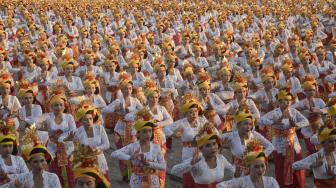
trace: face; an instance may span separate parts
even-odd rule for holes
[[[26,93],[23,98],[24,104],[29,105],[27,104],[32,104],[34,100],[33,94],[31,93]]]
[[[227,83],[229,80],[230,82],[231,74],[226,74],[222,76],[222,81],[223,83]]]
[[[86,57],[86,65],[89,66],[93,65],[94,61],[94,56],[92,55],[90,55]]]
[[[201,56],[201,50],[197,49],[195,50],[194,51],[194,55],[197,57]]]
[[[166,74],[166,70],[163,66],[158,72],[158,76],[161,78],[165,78]]]
[[[266,170],[266,165],[264,160],[257,160],[255,163],[250,166],[250,174],[254,174],[258,176],[263,176],[265,174]]]
[[[241,89],[243,90],[237,91],[235,92],[235,96],[239,99],[245,99],[245,98],[247,94],[247,89],[245,88]]]
[[[194,120],[198,118],[198,109],[196,107],[189,109],[189,111],[187,113],[188,120],[189,119]]]
[[[88,126],[92,126],[93,124],[93,115],[91,114],[85,114],[85,116],[81,118],[81,120],[82,124]]]
[[[315,88],[313,88],[306,90],[305,93],[307,96],[308,97],[314,97],[315,95]]]
[[[4,61],[5,56],[2,54],[0,54],[0,62]]]
[[[283,72],[286,78],[287,77],[288,78],[292,76],[292,72],[290,71],[286,71],[288,70],[284,71]]]
[[[324,60],[326,56],[324,51],[319,51],[317,54],[318,59],[319,61],[323,61]]]
[[[200,89],[200,94],[203,96],[208,96],[210,93],[210,88],[206,87],[204,87]]]
[[[331,152],[336,151],[336,139],[334,138],[330,138],[328,139],[322,143],[323,148],[327,151]]]
[[[116,67],[117,66],[113,63],[110,63],[105,66],[107,71],[115,71]]]
[[[72,74],[74,70],[73,66],[69,66],[66,68],[65,68],[64,72],[65,70],[65,75],[72,75]]]
[[[10,93],[10,86],[7,84],[1,87],[0,88],[0,94],[3,95],[9,95]]]
[[[288,100],[279,100],[279,104],[281,109],[285,109],[289,107],[290,103],[290,101]]]
[[[86,91],[90,94],[94,94],[96,90],[96,86],[94,84],[90,84],[90,85],[86,87]]]
[[[75,188],[94,188],[96,187],[95,182],[95,180],[87,177],[78,177],[76,180],[76,184]]]
[[[122,88],[121,89],[122,93],[124,96],[128,96],[131,95],[133,89],[131,84],[126,84],[128,85]]]
[[[212,140],[208,140],[207,143],[206,143],[200,148],[203,155],[203,156],[207,157],[207,156],[211,157],[212,156],[216,156],[216,155],[218,152],[218,144],[216,139],[210,139]]]
[[[268,79],[270,80],[266,80],[264,83],[264,87],[267,89],[269,89],[273,87],[273,79]]]
[[[64,113],[62,112],[66,109],[65,108],[64,102],[57,101],[59,102],[55,102],[52,106],[53,112],[56,113]]]
[[[31,166],[32,170],[44,170],[46,168],[47,164],[47,162],[44,156],[42,155],[39,155],[32,157],[29,162],[30,166]]]
[[[3,155],[8,155],[12,154],[13,150],[13,145],[12,143],[10,144],[0,144],[0,153]]]
[[[31,55],[25,55],[25,60],[28,65],[31,64],[35,63],[34,62],[33,56]]]
[[[134,73],[138,72],[139,68],[139,65],[135,64],[136,65],[132,65],[130,68],[130,72],[132,73]]]
[[[152,135],[152,128],[145,128],[138,132],[140,140],[147,141],[149,141],[151,139]]]
[[[206,113],[205,114],[206,119],[210,122],[215,122],[215,118],[217,114],[215,110],[212,110]]]
[[[253,128],[253,124],[252,119],[248,119],[246,120],[245,120],[241,122],[237,125],[237,129],[240,134],[247,135],[251,132]]]
[[[46,71],[48,69],[48,65],[46,63],[42,63],[38,66],[40,67],[42,71]]]
[[[153,94],[148,97],[149,102],[153,104],[158,104],[159,100],[159,96],[157,92],[154,92]]]

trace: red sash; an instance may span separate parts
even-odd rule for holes
[[[195,183],[195,188],[216,188],[216,184],[217,186],[218,182],[213,182],[215,183],[207,184],[199,184]]]
[[[336,188],[336,180],[334,179],[329,180],[327,179],[314,179],[314,183],[316,188]]]

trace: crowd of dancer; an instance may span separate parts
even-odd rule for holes
[[[183,178],[183,188],[305,188],[306,176],[312,173],[316,188],[332,188],[336,187],[336,79],[336,2],[331,0],[249,0],[243,1],[221,0],[97,0],[1,0],[0,5],[0,188],[72,188],[89,187],[106,188],[110,186],[109,164],[106,159],[106,154],[119,161],[119,167],[124,181],[129,182],[131,188],[164,188],[168,173]],[[182,152],[180,163],[168,169],[170,150]],[[275,170],[266,176],[266,169],[271,162]],[[111,153],[106,152],[112,145],[118,148]],[[182,142],[182,148],[176,147],[172,142]]]

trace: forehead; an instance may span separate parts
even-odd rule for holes
[[[89,184],[87,183],[92,183],[96,182],[92,179],[88,177],[78,177],[76,180],[77,182],[82,183]]]
[[[41,160],[46,158],[42,155],[36,155],[32,157],[31,160],[32,161],[36,161]]]

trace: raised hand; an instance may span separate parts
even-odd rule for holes
[[[193,154],[192,161],[191,160],[191,165],[193,165],[197,163],[201,160],[201,156],[200,152],[198,148],[196,148]]]
[[[315,161],[315,163],[314,161],[311,165],[311,168],[315,168],[319,167],[323,164],[324,158],[325,157],[321,154],[319,154]]]
[[[326,172],[328,176],[335,176],[335,174],[334,174],[332,166],[330,166],[327,164],[325,164],[325,166]]]

